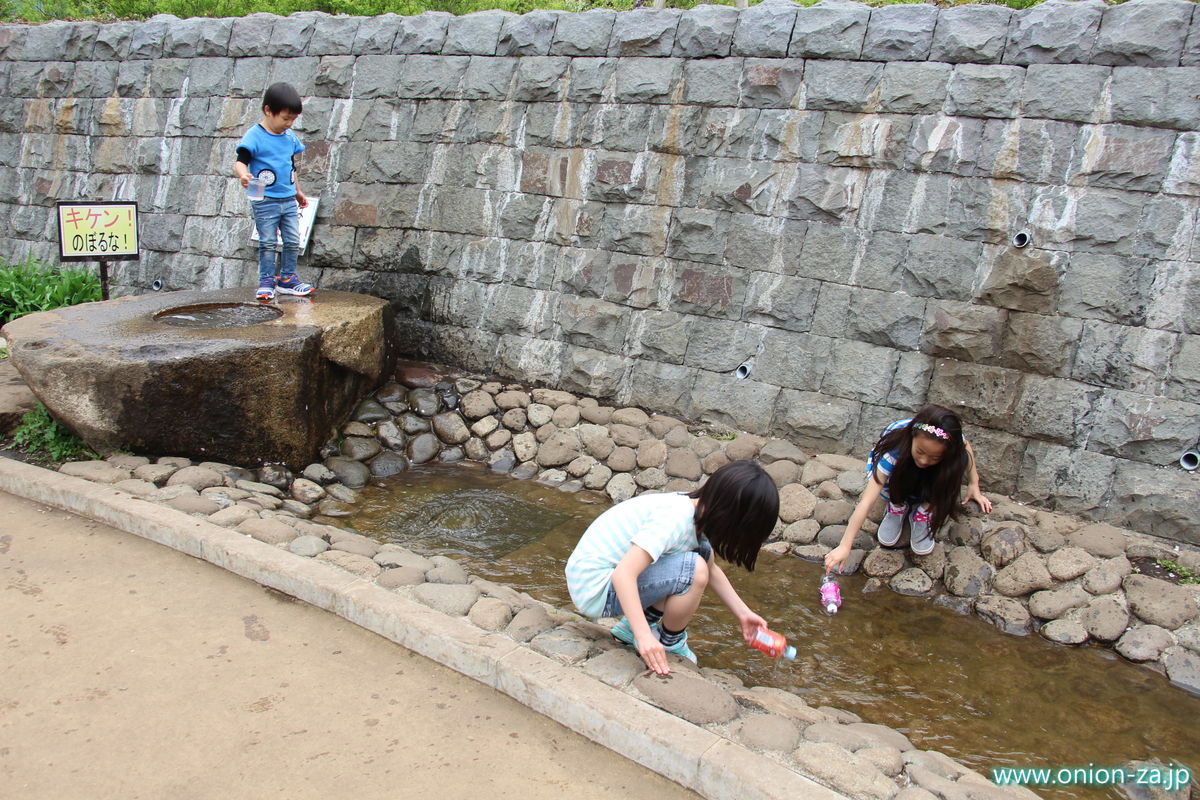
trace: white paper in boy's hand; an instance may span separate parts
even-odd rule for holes
[[[305,252],[309,241],[319,202],[317,198],[309,197],[307,206],[299,209],[299,253]],[[251,229],[251,241],[256,243],[260,240],[257,229],[252,220]],[[281,238],[277,235],[277,247],[282,245]]]

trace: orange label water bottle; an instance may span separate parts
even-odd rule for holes
[[[795,647],[787,645],[786,637],[765,628],[759,628],[750,644],[750,646],[763,652],[773,658],[783,657],[789,659],[795,659],[797,652]]]

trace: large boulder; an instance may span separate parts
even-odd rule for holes
[[[186,291],[126,297],[32,314],[10,322],[3,329],[13,363],[27,384],[55,417],[102,454],[120,450],[176,454],[246,466],[269,462],[284,463],[298,469],[314,461],[321,444],[358,403],[389,372],[392,313],[388,302],[370,296],[323,290],[308,298],[281,298],[269,307],[251,303],[248,288],[213,291]],[[252,314],[269,318],[254,324],[223,327],[176,325],[187,317],[223,316],[227,322]]]

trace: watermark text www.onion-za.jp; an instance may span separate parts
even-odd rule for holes
[[[1193,776],[1191,770],[1184,766],[1173,764],[1169,766],[1153,765],[1106,767],[1090,764],[1082,767],[1005,767],[992,769],[992,781],[998,785],[1073,786],[1111,786],[1125,784],[1160,787],[1168,792],[1187,785]]]

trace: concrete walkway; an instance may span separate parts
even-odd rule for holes
[[[504,695],[331,614],[149,540],[0,492],[0,723],[0,798],[171,798],[177,800],[220,798],[474,798],[482,794],[529,799],[652,796],[666,800],[698,796],[538,714]]]

